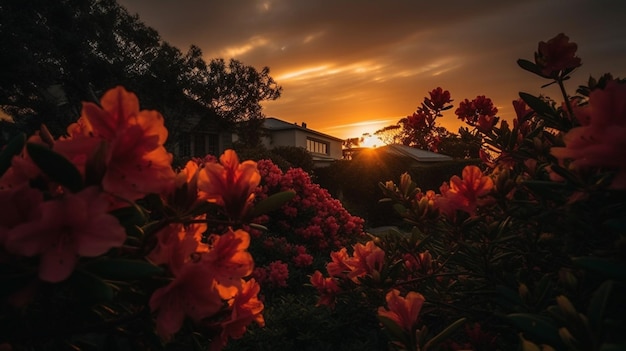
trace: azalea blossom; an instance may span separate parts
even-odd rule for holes
[[[256,162],[248,160],[240,163],[237,155],[234,150],[226,150],[220,157],[220,163],[206,163],[199,173],[198,182],[198,188],[206,194],[208,199],[224,206],[227,213],[232,219],[240,219],[247,211],[250,207],[254,198],[254,192],[260,182],[261,178],[260,174],[257,168]]]
[[[254,322],[263,328],[265,321],[262,312],[264,308],[264,304],[258,299],[258,294],[260,290],[260,285],[253,279],[251,279],[243,284],[241,292],[231,300],[231,313],[228,319],[220,323],[222,330],[220,337],[221,347],[225,346],[229,338],[238,339],[242,337],[247,330],[247,326]],[[213,347],[219,346],[215,344]]]
[[[248,233],[242,230],[232,231],[230,228],[226,233],[219,235],[212,235],[209,239],[209,251],[203,254],[201,260],[210,272],[210,278],[216,280],[219,293],[222,298],[227,299],[234,297],[241,288],[243,282],[242,278],[252,274],[254,267],[254,262],[252,256],[247,250],[250,243],[250,237]]]
[[[348,273],[348,277],[355,279],[362,276],[376,272],[380,272],[384,263],[385,252],[372,241],[368,241],[365,245],[358,243],[354,245],[354,250],[353,257],[350,264],[354,267],[352,271]]]
[[[416,328],[419,318],[419,314],[425,300],[422,294],[412,291],[407,293],[405,297],[400,296],[400,291],[396,289],[393,289],[386,294],[387,308],[381,306],[378,309],[378,315],[384,317],[391,319],[393,322],[407,332],[412,333]]]
[[[615,170],[617,172],[612,182],[611,186],[616,189],[626,189],[626,137],[626,88],[626,84],[611,79],[606,85],[604,89],[595,89],[589,95],[589,100],[587,105],[577,107],[574,112],[581,122],[582,126],[573,128],[565,134],[564,139],[565,147],[552,147],[551,153],[561,161],[570,160],[569,166],[575,169],[586,169],[591,168]]]
[[[320,295],[320,298],[315,306],[326,305],[332,308],[335,304],[336,296],[341,290],[337,283],[336,279],[332,277],[324,277],[322,273],[317,269],[312,276],[311,274],[310,282],[317,290]]]
[[[219,294],[216,280],[209,278],[211,274],[210,268],[200,262],[187,262],[171,283],[154,291],[149,302],[150,309],[157,314],[156,321],[157,332],[164,340],[169,341],[172,337],[181,327],[186,317],[190,318],[195,322],[199,322],[203,319],[214,315],[225,307]]]
[[[577,44],[575,43],[569,43],[569,37],[561,33],[546,42],[540,42],[538,46],[538,50],[535,54],[535,62],[540,67],[542,75],[548,78],[557,78],[562,71],[573,69],[581,66],[581,59],[576,56]]]
[[[444,91],[441,87],[438,87],[430,92],[429,91],[430,98],[429,100],[432,105],[432,109],[439,111],[444,109],[445,105],[451,102],[451,93],[447,90]]]
[[[441,211],[451,217],[456,210],[461,210],[473,216],[478,205],[483,203],[482,198],[490,192],[494,185],[493,181],[489,176],[485,176],[477,166],[471,165],[465,167],[462,172],[462,178],[455,175],[450,180],[449,185],[445,183],[440,187],[441,196],[437,197],[436,205]]]
[[[102,188],[106,191],[129,200],[136,200],[150,193],[163,193],[172,188],[175,176],[173,169],[171,168],[172,156],[164,147],[168,133],[162,116],[159,112],[150,110],[139,110],[139,102],[136,95],[119,86],[106,92],[100,101],[101,107],[93,103],[84,102],[80,120],[68,127],[69,137],[58,140],[54,146],[54,150],[64,155],[78,165],[84,173],[87,162],[100,167]]]
[[[104,254],[112,248],[121,246],[126,238],[126,232],[115,217],[107,213],[109,204],[106,196],[96,187],[89,187],[76,194],[68,193],[61,197],[49,201],[41,202],[39,206],[40,217],[16,226],[6,236],[6,248],[9,252],[26,256],[40,256],[39,276],[42,280],[50,282],[59,282],[69,278],[80,256],[93,257]]]

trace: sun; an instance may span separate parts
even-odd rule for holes
[[[379,147],[383,145],[384,145],[383,141],[378,137],[374,135],[367,135],[367,134],[363,136],[363,141],[359,143],[360,148],[361,147],[365,147],[372,148]]]

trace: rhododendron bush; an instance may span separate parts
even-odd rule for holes
[[[413,229],[407,231],[391,230],[384,235],[370,236],[370,241],[347,246],[331,253],[326,268],[311,275],[310,282],[318,293],[318,304],[333,308],[360,300],[377,315],[393,350],[626,350],[626,320],[624,313],[626,285],[626,188],[624,181],[626,166],[626,82],[606,74],[578,88],[575,95],[568,95],[565,82],[582,61],[576,55],[576,46],[563,33],[548,41],[540,43],[533,62],[521,59],[517,62],[522,68],[549,80],[548,84],[557,86],[563,100],[523,93],[513,103],[517,116],[511,121],[500,120],[493,102],[485,96],[462,100],[455,112],[481,144],[482,166],[469,166],[436,189],[421,189],[406,172],[399,180],[379,183],[385,198]],[[438,93],[450,101],[450,93],[436,89]]]
[[[136,96],[119,86],[105,93],[99,104],[84,103],[80,118],[57,140],[44,127],[34,136],[17,135],[0,153],[0,349],[138,349],[225,349],[460,350],[547,350],[606,351],[626,349],[626,201],[626,82],[606,74],[569,94],[566,83],[582,62],[569,38],[562,34],[539,44],[533,60],[519,59],[518,66],[542,78],[562,96],[558,99],[523,93],[513,102],[516,118],[501,121],[494,101],[483,95],[460,101],[454,114],[467,125],[468,140],[479,140],[482,164],[468,166],[435,189],[423,189],[407,174],[379,183],[383,199],[407,224],[379,235],[364,233],[364,219],[353,216],[299,167],[282,171],[269,160],[240,160],[234,150],[189,161],[182,169],[172,169],[172,156],[164,147],[168,134],[159,111],[141,110]],[[408,121],[425,136],[443,112],[452,108],[451,92],[437,87]]]
[[[191,162],[178,172],[171,168],[172,155],[163,148],[167,135],[162,116],[156,111],[140,110],[137,97],[120,86],[105,93],[99,104],[84,103],[80,119],[68,127],[67,136],[54,140],[43,126],[37,135],[16,137],[0,153],[0,274],[2,278],[0,327],[3,346],[19,349],[53,349],[80,348],[90,344],[103,342],[132,349],[152,349],[167,346],[203,345],[220,350],[231,338],[241,338],[250,323],[264,325],[263,304],[258,298],[260,286],[252,276],[255,261],[249,251],[250,235],[245,226],[254,214],[259,216],[289,200],[294,192],[277,193],[261,202],[254,197],[262,177],[254,161],[240,162],[234,150],[227,150],[217,161]]]

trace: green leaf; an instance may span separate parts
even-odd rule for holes
[[[295,191],[284,191],[272,195],[264,199],[257,204],[255,206],[252,211],[251,216],[256,217],[273,211],[279,209],[283,205],[295,197]]]
[[[529,107],[539,114],[544,115],[554,116],[555,112],[549,104],[539,98],[527,93],[521,92],[520,91],[519,95]]]
[[[523,59],[518,59],[517,62],[518,66],[525,70],[540,76],[546,78],[541,71],[541,68],[534,63],[530,61]]]
[[[599,288],[594,291],[591,298],[589,303],[587,315],[589,319],[591,326],[597,331],[602,331],[604,326],[603,325],[603,317],[605,314],[606,306],[607,308],[609,300],[613,287],[613,281],[607,280],[601,284]]]
[[[424,346],[423,350],[426,351],[430,350],[431,347],[436,346],[442,342],[446,341],[452,333],[453,333],[459,328],[466,322],[466,318],[461,318],[454,322],[438,334],[429,340]]]
[[[66,187],[73,192],[77,192],[83,189],[83,182],[81,174],[75,166],[66,158],[62,155],[55,152],[49,148],[40,144],[28,143],[26,145],[28,154],[37,166],[49,177],[53,180]]]
[[[11,140],[6,146],[0,153],[0,177],[9,169],[11,165],[11,161],[14,156],[19,154],[23,149],[24,145],[26,142],[26,136],[24,133],[20,133],[11,139]]]
[[[600,273],[611,279],[616,279],[622,281],[626,281],[626,265],[620,262],[611,261],[597,257],[578,257],[571,260],[576,266],[593,271]]]
[[[89,272],[77,269],[74,272],[70,278],[70,282],[77,290],[80,301],[86,304],[90,304],[101,301],[107,301],[112,299],[114,295],[113,287],[105,282],[105,281]]]
[[[84,269],[96,275],[105,279],[118,280],[141,279],[163,274],[164,273],[163,269],[151,263],[145,261],[128,259],[114,258],[110,259],[104,258],[89,262],[83,266]]]
[[[564,345],[559,335],[558,327],[552,323],[549,319],[534,315],[525,313],[516,313],[514,314],[510,314],[506,317],[518,328],[525,333],[532,339],[537,342],[551,345],[557,348],[563,348]]]
[[[399,341],[405,345],[408,345],[410,341],[406,332],[390,318],[378,315],[378,319],[382,324],[384,329],[389,335],[391,339],[395,341]]]
[[[148,222],[148,218],[146,214],[143,209],[136,204],[133,203],[131,206],[124,207],[116,209],[110,212],[110,214],[116,217],[119,221],[121,225],[127,228],[133,226],[143,226]]]

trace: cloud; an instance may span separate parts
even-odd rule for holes
[[[475,2],[463,0],[433,1],[401,0],[373,1],[341,0],[220,0],[208,1],[186,0],[117,0],[162,34],[163,39],[184,50],[192,44],[199,46],[208,60],[215,57],[234,58],[258,68],[270,67],[272,76],[284,88],[280,100],[264,103],[265,113],[289,121],[307,121],[312,128],[335,130],[334,125],[353,124],[362,121],[398,118],[411,114],[429,91],[438,86],[450,91],[455,102],[485,94],[497,104],[503,119],[512,116],[511,102],[521,91],[558,97],[560,91],[540,88],[546,81],[521,70],[516,63],[517,58],[532,59],[538,43],[563,32],[579,45],[579,53],[584,65],[570,82],[572,91],[589,77],[611,71],[617,76],[626,76],[626,47],[622,44],[626,33],[622,14],[626,12],[626,2],[573,0],[567,2],[538,0],[490,0]],[[459,123],[452,112],[441,120],[449,129],[457,130]]]

